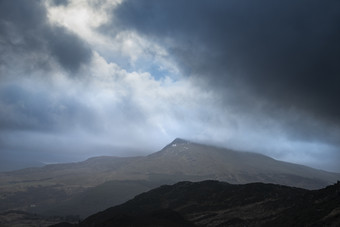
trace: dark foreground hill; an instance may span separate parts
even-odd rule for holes
[[[81,222],[79,226],[83,227],[92,226],[340,226],[340,183],[318,190],[313,191],[297,188],[271,184],[256,183],[241,185],[234,185],[222,182],[214,181],[193,182],[181,182],[171,186],[163,186],[137,196],[133,199],[121,205],[106,210],[91,216]]]
[[[263,155],[247,152],[240,152],[227,149],[195,143],[180,139],[176,139],[160,151],[147,156],[133,157],[95,157],[79,163],[72,163],[48,165],[40,168],[30,168],[12,172],[0,173],[0,212],[11,210],[18,210],[45,215],[57,215],[61,216],[78,215],[82,218],[112,206],[120,204],[132,198],[136,195],[164,184],[171,184],[181,181],[192,181],[215,180],[223,181],[235,184],[242,184],[254,182],[272,183],[309,189],[319,189],[336,182],[340,179],[340,174],[315,169],[300,165],[279,161]]]

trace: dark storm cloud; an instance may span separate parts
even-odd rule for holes
[[[36,60],[38,56],[45,54],[51,56],[63,67],[67,70],[74,72],[84,63],[86,63],[91,59],[92,53],[89,47],[81,39],[64,28],[49,24],[46,10],[41,1],[35,0],[4,0],[0,2],[0,30],[1,36],[0,49],[2,53],[0,64],[11,64],[10,59],[20,59],[22,54],[30,55]],[[48,59],[40,59],[41,62],[29,62],[28,69],[31,65],[38,64],[49,64]]]
[[[69,32],[68,32],[63,28],[59,27],[55,27],[50,30],[50,33],[46,33],[46,37],[49,41],[49,47],[52,53],[61,65],[67,69],[72,71],[76,71],[81,65],[81,64],[85,63],[89,61],[91,57],[91,52],[90,48],[86,47],[83,41],[82,41]]]
[[[312,128],[311,137],[320,136],[320,125],[310,124],[316,118],[320,119],[326,124],[336,124],[337,129],[340,124],[340,63],[340,2],[335,0],[327,1],[314,0],[282,1],[263,0],[259,1],[243,0],[212,1],[194,0],[185,1],[175,0],[171,1],[163,0],[126,0],[114,11],[115,17],[114,26],[119,26],[123,29],[132,29],[153,39],[168,47],[169,52],[173,54],[185,72],[204,77],[213,89],[218,88],[233,106],[252,113],[256,105],[251,97],[258,97],[266,103],[262,110],[273,117],[283,117],[282,122],[287,123],[289,128],[297,134],[304,135]],[[295,111],[290,118],[283,116],[292,109]],[[303,122],[306,112],[309,120]],[[299,124],[292,126],[288,125],[295,122]],[[334,140],[339,139],[339,134],[337,134]]]

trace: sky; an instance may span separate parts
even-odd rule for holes
[[[63,0],[0,0],[0,157],[4,160],[33,160],[46,163],[78,161],[94,156],[105,155],[124,156],[145,155],[159,150],[177,137],[243,151],[258,152],[280,160],[302,164],[325,170],[340,172],[340,2],[336,0],[323,1],[319,0],[225,0]]]

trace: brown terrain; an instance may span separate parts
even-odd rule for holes
[[[131,157],[95,157],[82,162],[74,163],[47,165],[43,167],[22,169],[17,171],[0,173],[0,212],[4,213],[10,210],[24,211],[30,213],[46,216],[78,216],[82,219],[101,210],[123,203],[141,193],[165,184],[171,184],[181,181],[191,181],[216,180],[236,184],[242,184],[258,182],[269,183],[309,189],[319,189],[335,183],[340,179],[340,174],[323,171],[300,165],[279,161],[260,154],[235,151],[228,149],[195,143],[180,139],[176,139],[160,151],[147,156]]]

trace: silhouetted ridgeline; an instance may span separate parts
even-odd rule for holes
[[[123,204],[98,213],[87,218],[78,225],[82,227],[99,226],[221,226],[340,226],[340,183],[318,190],[313,191],[304,189],[271,184],[255,183],[240,185],[234,185],[223,182],[213,181],[205,181],[201,182],[181,182],[170,186],[166,185],[139,195],[133,199]]]

